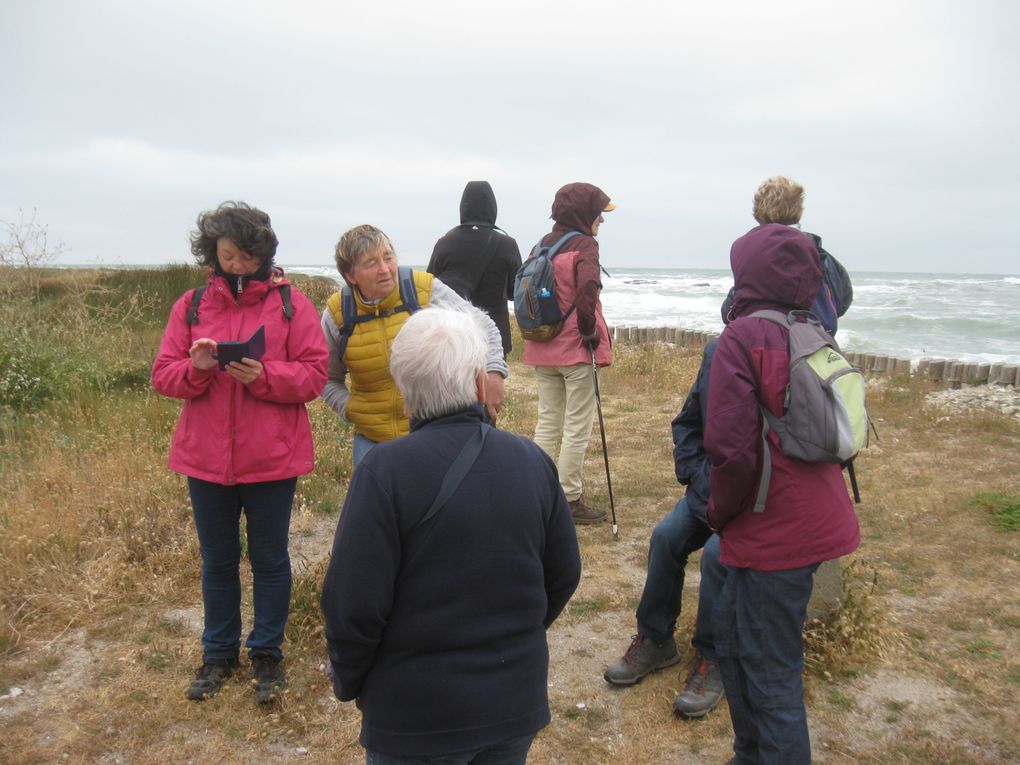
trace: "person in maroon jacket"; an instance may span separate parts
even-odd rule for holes
[[[759,309],[808,309],[819,290],[822,273],[816,246],[806,234],[780,223],[757,226],[732,244],[731,264],[735,285],[732,318],[720,337],[712,365],[705,447],[711,461],[708,521],[720,533],[721,561],[730,569],[713,614],[713,632],[735,735],[733,763],[809,765],[811,756],[803,692],[803,628],[815,570],[819,563],[851,553],[861,541],[858,526],[839,465],[806,462],[785,456],[773,431],[767,435],[773,470],[763,513],[753,511],[762,460],[762,426],[759,404],[782,416],[789,375],[788,337],[786,328],[750,314]]]

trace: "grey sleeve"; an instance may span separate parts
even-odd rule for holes
[[[485,316],[487,339],[488,355],[486,365],[486,372],[496,372],[507,378],[509,373],[508,367],[503,357],[502,339],[499,330],[491,319]],[[440,308],[459,310],[470,303],[461,297],[452,289],[438,279],[433,280],[430,305]]]
[[[340,332],[330,311],[327,307],[323,312],[321,322],[322,329],[329,353],[329,359],[327,381],[320,397],[341,417],[345,419],[346,407],[350,397],[350,393],[346,385],[347,369],[339,355]]]

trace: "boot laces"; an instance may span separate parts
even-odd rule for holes
[[[644,635],[640,634],[632,635],[632,641],[623,658],[626,663],[631,667],[636,666],[638,658],[638,654],[641,650],[645,637]]]
[[[710,662],[703,657],[699,657],[699,660],[692,665],[685,682],[685,689],[689,690],[699,695],[703,695],[705,691],[705,684],[707,679],[708,669]]]

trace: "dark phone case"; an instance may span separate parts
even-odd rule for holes
[[[240,361],[245,357],[255,360],[261,359],[265,351],[265,336],[264,325],[260,325],[247,341],[229,341],[217,343],[215,358],[218,362],[220,370],[224,370],[231,361]]]

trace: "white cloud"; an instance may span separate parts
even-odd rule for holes
[[[218,0],[144,3],[11,0],[0,5],[0,65],[12,74],[0,82],[6,118],[0,125],[0,219],[33,206],[80,258],[163,259],[178,252],[196,213],[230,197],[264,205],[293,253],[327,254],[342,228],[368,219],[384,226],[406,252],[423,253],[453,223],[464,181],[487,177],[496,188],[502,225],[525,242],[543,234],[553,190],[566,181],[587,180],[601,184],[621,205],[604,234],[606,257],[650,264],[719,265],[719,254],[750,223],[749,198],[761,178],[786,172],[808,187],[808,218],[835,236],[860,267],[898,267],[910,258],[945,270],[958,262],[959,241],[984,254],[981,269],[1010,271],[1020,235],[1005,202],[1020,192],[1020,105],[1010,98],[1020,57],[1010,37],[1019,13],[1011,3],[982,0],[965,7],[943,2],[865,0],[851,5],[820,0],[663,4],[647,0],[495,4],[456,1],[351,3]]]

